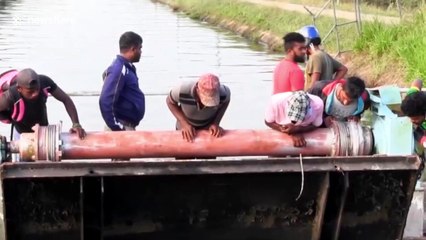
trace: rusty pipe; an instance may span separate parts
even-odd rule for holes
[[[357,123],[337,123],[331,128],[322,128],[303,134],[308,144],[303,148],[294,148],[291,136],[272,130],[227,130],[221,138],[214,138],[206,131],[199,131],[194,142],[190,143],[183,140],[180,131],[158,131],[154,132],[146,131],[110,132],[90,132],[84,140],[79,140],[75,134],[61,133],[60,125],[50,125],[46,127],[35,126],[35,133],[22,133],[19,142],[11,142],[15,152],[19,151],[22,161],[37,161],[41,160],[58,161],[62,159],[93,159],[116,158],[144,158],[177,157],[181,158],[231,156],[293,156],[301,154],[307,156],[353,156],[370,154],[372,149],[372,134],[370,129],[363,127]],[[354,143],[358,145],[353,147]]]

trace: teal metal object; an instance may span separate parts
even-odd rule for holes
[[[397,86],[383,86],[378,88],[369,89],[370,96],[372,103],[371,112],[372,110],[372,125],[375,142],[375,154],[398,155],[409,155],[413,154],[414,148],[414,141],[412,131],[413,127],[411,122],[408,117],[403,116],[397,112],[402,101],[400,90]]]

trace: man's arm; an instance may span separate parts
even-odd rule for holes
[[[313,125],[312,124],[307,126],[297,126],[291,123],[284,125],[281,126],[282,131],[281,129],[282,133],[283,132],[291,135],[304,133],[307,132],[314,130],[316,127]]]
[[[122,90],[124,86],[124,80],[121,72],[121,68],[116,67],[110,71],[105,79],[104,83],[100,97],[99,103],[102,116],[107,126],[113,131],[119,131],[123,129],[117,124],[116,119],[114,115],[114,109],[117,102],[120,96]]]
[[[290,72],[290,76],[289,76],[291,87],[291,91],[297,91],[304,90],[305,81],[303,71],[302,72],[299,68],[298,70],[294,70]]]
[[[269,122],[265,120],[265,122],[266,126],[267,126],[274,130],[281,132],[284,132],[282,131],[282,127],[281,125],[276,123],[277,122]]]
[[[217,114],[213,122],[213,124],[219,125],[229,105],[231,98],[231,94],[229,89],[225,86],[226,91],[227,89],[228,94],[227,98],[223,104],[219,107]]]
[[[180,124],[182,132],[182,136],[185,140],[189,142],[193,142],[194,137],[196,136],[196,132],[194,127],[193,126],[189,124],[186,117],[183,112],[181,106],[179,106],[179,97],[178,99],[179,93],[179,89],[181,88],[174,88],[167,97],[166,100],[167,105],[171,112],[175,117]]]
[[[8,91],[1,94],[0,95],[0,112],[3,111],[9,110],[9,93]]]
[[[54,98],[62,102],[64,105],[69,116],[70,117],[73,124],[79,124],[79,119],[77,111],[75,105],[72,100],[63,90],[58,87],[50,94],[54,97]]]
[[[72,100],[63,90],[56,86],[54,90],[51,93],[52,96],[63,103],[69,116],[70,116],[72,123],[72,127],[70,131],[72,133],[77,133],[80,139],[82,139],[86,136],[86,132],[85,131],[80,124],[78,114],[75,105]]]
[[[312,87],[315,83],[316,82],[322,80],[326,80],[324,79],[320,79],[322,71],[322,60],[318,54],[315,54],[311,56],[309,60],[305,71],[311,78],[310,86],[307,86],[308,89]]]
[[[335,76],[333,80],[338,80],[343,79],[348,71],[347,67],[343,65],[343,64],[336,60],[337,59],[332,58],[333,62],[332,61],[333,67],[333,68],[335,71]]]
[[[344,78],[348,70],[347,67],[346,68],[343,64],[337,71],[335,74],[335,76],[333,80],[337,80],[342,79]]]
[[[177,101],[173,100],[169,95],[166,100],[167,105],[173,115],[174,115],[178,122],[179,122],[182,124],[189,124],[186,117],[183,112]]]
[[[319,72],[315,72],[311,74],[311,79],[312,81],[311,85],[312,87],[314,83],[320,80],[321,73]]]

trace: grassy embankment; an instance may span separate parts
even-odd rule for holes
[[[408,81],[416,77],[426,77],[426,67],[423,66],[426,61],[426,31],[425,18],[421,11],[413,18],[404,20],[400,25],[386,25],[378,22],[370,23],[363,22],[363,35],[359,38],[354,24],[339,28],[342,49],[356,49],[352,53],[344,55],[342,59],[353,73],[357,74],[366,79],[369,86],[391,83],[397,83],[401,85],[406,85]],[[313,23],[310,16],[294,12],[287,12],[280,9],[262,6],[230,0],[158,0],[173,6],[175,10],[185,11],[192,18],[206,21],[222,26],[238,33],[251,40],[256,42],[260,41],[266,43],[273,51],[282,51],[282,43],[281,38],[284,33],[296,30],[305,25]],[[317,26],[322,35],[328,32],[333,24],[332,17],[323,17],[317,20]],[[328,52],[336,52],[335,33],[324,44]]]

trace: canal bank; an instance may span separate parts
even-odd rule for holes
[[[415,31],[424,31],[425,27],[420,23],[423,17],[421,8],[419,14],[412,18],[404,20],[401,24],[387,24],[379,22],[363,22],[363,30],[366,34],[359,38],[354,25],[339,28],[340,40],[342,48],[355,50],[341,55],[341,59],[349,68],[349,74],[355,74],[364,78],[370,87],[386,84],[397,84],[401,86],[407,86],[412,79],[418,77],[426,77],[426,72],[419,63],[418,54],[411,54],[415,46],[422,46],[426,44],[419,39],[413,38]],[[223,0],[211,1],[177,0],[154,0],[170,6],[176,11],[181,11],[193,18],[219,26],[241,35],[252,41],[267,45],[270,50],[282,53],[282,35],[287,32],[294,31],[307,24],[312,24],[311,16],[299,12],[287,11],[277,7],[266,6],[240,1],[227,1]],[[321,34],[329,31],[333,25],[333,18],[324,16],[318,19],[317,26]],[[328,52],[336,52],[336,46],[334,33],[324,44]],[[348,21],[339,18],[339,22]],[[401,37],[395,39],[396,34]]]

